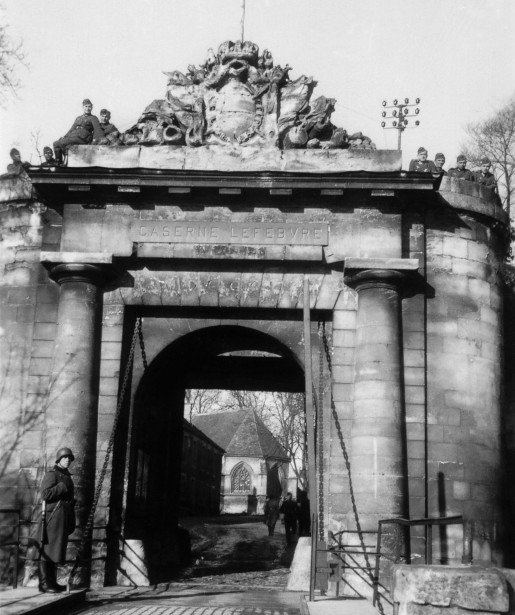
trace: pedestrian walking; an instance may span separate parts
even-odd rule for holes
[[[264,509],[264,513],[265,517],[264,521],[268,528],[268,536],[274,536],[275,526],[279,517],[279,499],[269,497],[267,495]]]
[[[55,593],[63,591],[67,588],[57,583],[57,565],[65,562],[66,551],[69,535],[75,530],[74,491],[74,484],[68,468],[74,460],[74,456],[70,448],[64,447],[57,451],[55,466],[44,475],[41,486],[42,512],[40,531],[40,556],[38,569],[39,573],[39,591],[49,593]]]
[[[281,505],[279,511],[280,513],[284,514],[284,520],[286,539],[287,546],[292,544],[292,538],[297,532],[297,521],[298,515],[297,504],[293,501],[291,492],[288,492],[286,498]]]

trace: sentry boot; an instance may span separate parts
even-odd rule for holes
[[[53,585],[49,576],[49,569],[48,562],[44,560],[40,560],[38,564],[38,568],[39,584],[38,588],[40,592],[47,593],[57,593],[57,591]]]
[[[48,562],[47,564],[49,572],[49,582],[57,592],[62,592],[66,590],[66,586],[58,584],[56,576],[57,572],[57,565],[52,562]]]

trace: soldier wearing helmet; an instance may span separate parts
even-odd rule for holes
[[[65,559],[68,537],[75,529],[74,494],[74,484],[68,468],[74,460],[74,456],[70,448],[64,447],[57,451],[54,467],[44,475],[41,486],[41,497],[43,505],[46,506],[46,513],[43,517],[42,524],[39,567],[39,590],[48,593],[57,593],[66,589],[65,585],[59,585],[56,578],[57,564],[64,563]]]

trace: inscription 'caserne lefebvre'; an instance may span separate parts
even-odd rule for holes
[[[313,223],[296,224],[292,223],[262,223],[194,222],[154,220],[156,221],[140,221],[132,225],[132,240],[136,242],[192,243],[241,244],[306,245],[328,245],[328,225]]]

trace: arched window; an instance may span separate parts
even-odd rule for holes
[[[242,463],[233,470],[231,478],[231,492],[236,493],[249,493],[251,490],[251,476],[249,470]]]

